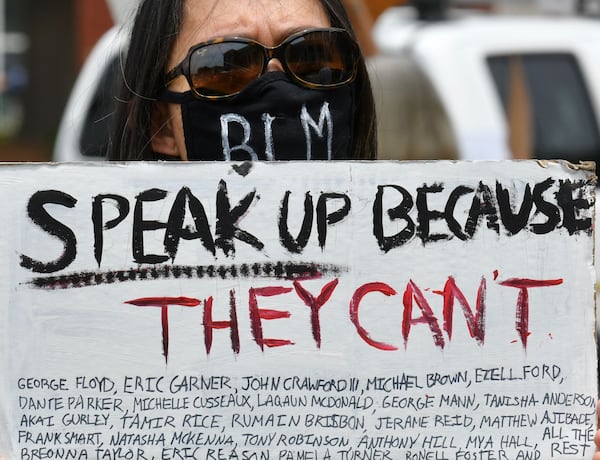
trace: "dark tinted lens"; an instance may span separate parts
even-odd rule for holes
[[[288,68],[296,77],[304,82],[318,86],[334,86],[350,81],[354,76],[358,57],[356,47],[350,37],[342,31],[313,31],[305,34],[291,41],[287,46],[285,52],[285,57]]]
[[[237,93],[260,75],[263,67],[264,53],[263,49],[257,44],[237,41],[223,42],[204,45],[193,52],[190,57],[190,75],[193,88],[200,94],[206,96],[224,96]]]

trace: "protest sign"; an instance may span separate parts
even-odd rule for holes
[[[402,459],[495,460],[592,458],[595,427],[596,369],[593,246],[595,176],[589,167],[556,162],[309,162],[247,163],[88,165],[8,165],[0,168],[3,222],[0,238],[2,260],[0,322],[0,455],[8,460],[75,459],[115,460],[210,459],[358,460]]]

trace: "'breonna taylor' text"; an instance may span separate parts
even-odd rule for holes
[[[220,179],[211,205],[215,203],[214,232],[203,201],[188,186],[172,192],[156,188],[141,191],[133,200],[118,194],[102,194],[93,197],[90,211],[94,235],[76,235],[73,229],[53,216],[46,207],[51,204],[74,210],[80,201],[64,191],[44,190],[35,193],[28,199],[27,212],[32,222],[46,233],[59,239],[63,245],[62,255],[52,260],[39,260],[21,253],[21,266],[36,273],[55,273],[68,267],[77,257],[79,240],[93,241],[94,255],[99,268],[102,264],[104,242],[111,230],[120,225],[130,225],[132,229],[132,258],[136,264],[158,264],[176,261],[180,240],[196,240],[213,257],[234,258],[237,244],[245,244],[261,253],[265,247],[262,237],[244,230],[243,220],[262,212],[262,221],[267,222],[271,218],[278,230],[279,242],[290,254],[301,254],[310,242],[316,222],[316,239],[320,248],[325,252],[329,227],[343,224],[352,211],[352,196],[342,192],[305,192],[302,197],[283,190],[277,209],[270,214],[257,205],[260,197],[256,189],[252,189],[237,203],[231,203],[226,182]],[[536,235],[543,235],[562,228],[572,235],[592,232],[594,202],[590,184],[586,181],[557,180],[549,178],[534,184],[526,184],[522,192],[517,193],[497,181],[493,186],[480,182],[476,186],[460,185],[449,189],[443,183],[425,184],[412,192],[397,184],[378,185],[373,192],[372,214],[364,216],[364,223],[372,226],[372,233],[380,250],[387,253],[416,240],[425,245],[436,244],[453,239],[467,241],[474,238],[478,231],[487,229],[501,236],[511,237],[523,231]],[[163,254],[152,254],[145,251],[144,238],[148,232],[162,232]],[[170,209],[163,221],[145,219],[144,209],[154,206]],[[303,216],[298,229],[291,229],[288,219],[293,198],[296,205],[293,212],[297,215],[303,202]],[[104,219],[106,206],[117,209],[117,216],[109,220]],[[395,224],[395,233],[385,230]],[[432,231],[432,223],[438,231]]]

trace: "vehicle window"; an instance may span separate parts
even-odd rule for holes
[[[116,102],[116,93],[118,69],[118,55],[106,68],[100,80],[88,112],[85,119],[80,140],[80,150],[83,156],[93,159],[97,159],[94,157],[106,157],[113,119]]]
[[[600,161],[600,138],[597,121],[585,83],[577,61],[573,55],[565,53],[559,54],[540,54],[504,55],[489,57],[487,63],[508,118],[515,114],[514,106],[521,106],[521,115],[526,114],[525,124],[529,126],[530,152],[534,158],[545,159],[566,159],[573,162],[587,160]],[[521,90],[515,91],[514,85],[522,86]]]

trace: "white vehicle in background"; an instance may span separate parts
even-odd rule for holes
[[[60,124],[56,142],[54,146],[53,160],[59,162],[84,161],[102,160],[105,156],[108,145],[112,119],[111,115],[115,106],[115,90],[120,69],[122,53],[127,44],[127,38],[121,26],[113,26],[98,42],[86,61],[76,81],[67,104]]]
[[[575,162],[582,160],[600,161],[600,19],[566,16],[539,16],[467,15],[442,21],[430,22],[417,21],[413,9],[396,6],[385,11],[375,24],[373,36],[378,49],[390,59],[411,57],[430,82],[447,114],[460,159],[562,158]],[[394,77],[378,75],[374,68],[376,82],[380,76],[385,83]]]
[[[128,35],[126,23],[131,19],[139,0],[107,0],[116,25],[104,34],[92,50],[78,76],[64,111],[53,150],[53,160],[58,162],[102,160],[106,153],[112,120],[111,115],[116,104],[115,91],[123,57],[128,44]]]

